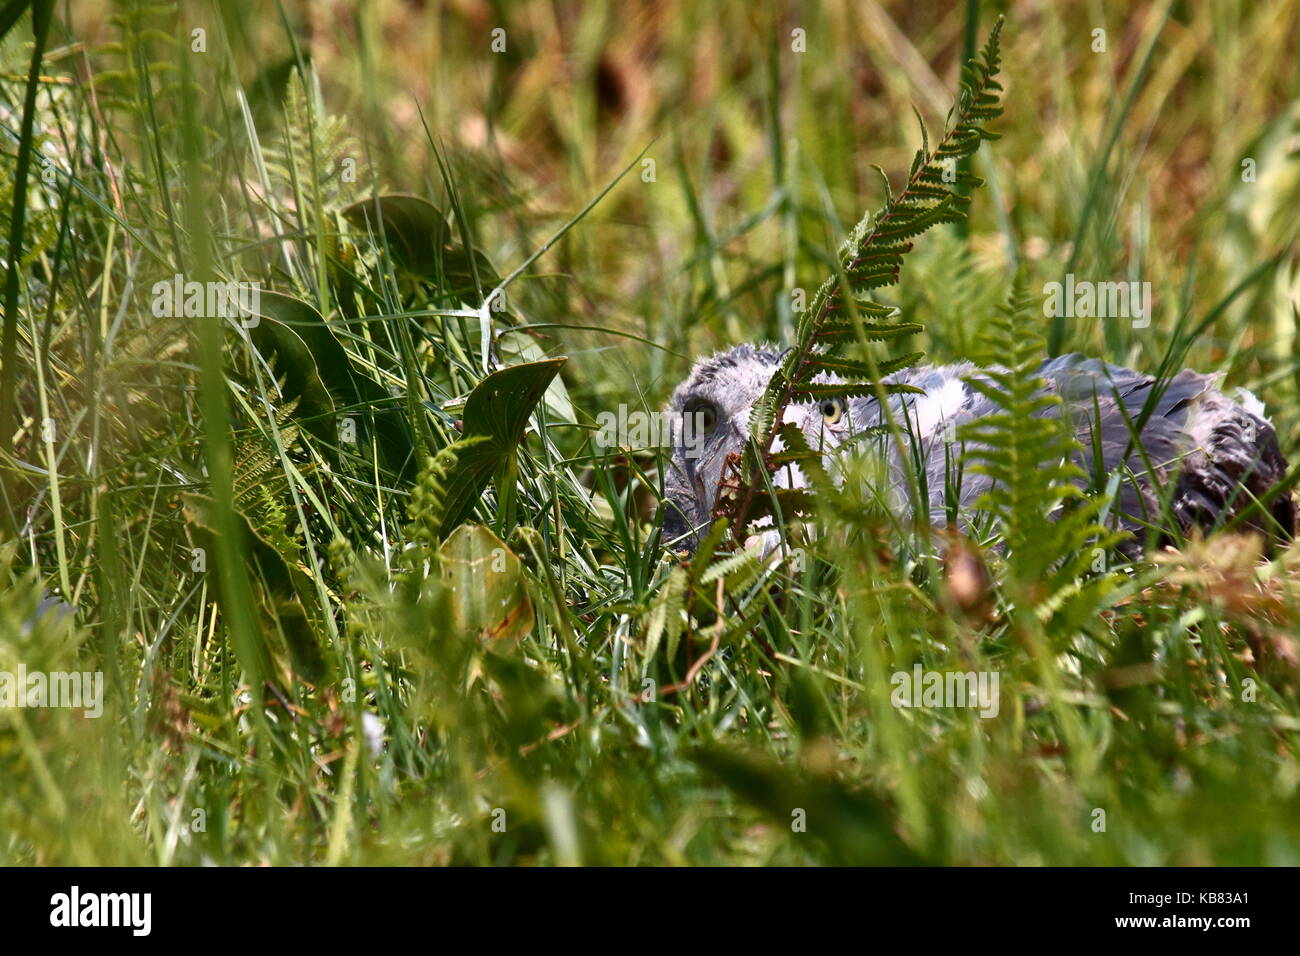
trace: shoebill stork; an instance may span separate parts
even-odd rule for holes
[[[1112,515],[1133,536],[1123,551],[1137,555],[1162,514],[1159,489],[1170,495],[1170,514],[1183,532],[1219,527],[1258,501],[1267,501],[1244,523],[1283,541],[1294,535],[1296,514],[1289,491],[1268,495],[1288,469],[1262,402],[1242,388],[1230,396],[1218,388],[1218,377],[1186,369],[1160,383],[1154,376],[1071,353],[1042,363],[1038,371],[1044,389],[1058,393],[1063,401],[1052,414],[1066,413],[1081,447],[1076,461],[1089,475],[1087,483],[1104,488],[1112,472],[1122,472]],[[672,547],[693,549],[710,521],[728,456],[744,451],[752,407],[785,354],[773,348],[743,345],[699,361],[671,398],[670,414],[687,416],[683,440],[677,441],[666,478],[664,541]],[[907,455],[889,452],[888,508],[907,518],[913,508],[903,470],[924,464],[930,521],[939,526],[948,522],[945,474],[953,457],[949,445],[958,427],[992,412],[996,406],[966,381],[982,374],[974,364],[913,367],[884,379],[918,388],[919,392],[889,395],[893,420],[909,432]],[[798,424],[813,449],[822,449],[832,475],[837,454],[869,454],[880,442],[848,442],[854,435],[883,423],[877,398],[863,397],[790,405],[784,419]],[[959,524],[970,520],[989,479],[964,468],[958,493]],[[776,487],[800,487],[805,477],[787,467],[772,477]],[[775,531],[765,533],[765,552],[776,546]],[[1106,475],[1092,475],[1099,458]],[[1140,423],[1140,448],[1131,438]],[[1142,417],[1154,391],[1154,406]]]

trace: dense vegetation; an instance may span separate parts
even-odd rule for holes
[[[1266,397],[1285,453],[1300,458],[1297,217],[1300,200],[1300,4],[887,4],[838,2],[759,12],[751,4],[403,3],[38,3],[0,3],[0,305],[0,672],[102,671],[105,714],[0,706],[0,863],[1018,863],[1300,863],[1300,547],[1263,557],[1258,539],[1233,534],[1181,542],[1130,564],[1103,527],[1113,486],[1069,493],[1068,435],[1034,426],[1033,369],[1044,356],[1074,349],[1165,374],[1191,364]],[[768,458],[782,401],[807,400],[819,369],[845,371],[860,394],[914,358],[999,360],[998,414],[979,426],[998,453],[973,463],[1001,480],[972,539],[900,521],[857,480],[789,505],[788,547],[768,564],[735,547],[722,524],[693,557],[660,546],[662,455],[598,444],[597,415],[621,406],[654,413],[697,354],[759,338],[798,346],[754,419],[756,441],[730,521],[743,525],[763,509],[763,466],[808,460],[787,432],[784,457]],[[1153,283],[1153,321],[1045,317],[1040,289],[1066,275]],[[998,714],[896,705],[892,674],[924,671],[998,674]],[[219,316],[223,300],[189,294],[189,282],[258,289],[247,315]]]

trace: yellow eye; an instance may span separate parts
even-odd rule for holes
[[[824,422],[829,425],[834,425],[840,422],[846,410],[846,404],[843,398],[828,399],[820,401],[820,409]]]

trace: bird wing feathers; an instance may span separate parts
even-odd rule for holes
[[[1059,394],[1081,448],[1075,461],[1094,479],[1099,456],[1103,485],[1110,474],[1122,472],[1116,508],[1121,524],[1141,543],[1149,526],[1161,522],[1161,491],[1168,495],[1170,511],[1185,531],[1194,525],[1208,529],[1236,515],[1266,494],[1287,472],[1272,425],[1257,412],[1258,401],[1235,402],[1217,388],[1217,377],[1184,370],[1165,380],[1093,358],[1072,354],[1046,360],[1038,370],[1046,391]],[[890,377],[889,381],[918,388],[924,394],[903,394],[890,399],[897,420],[905,423],[925,456],[932,522],[945,519],[945,475],[951,456],[944,446],[959,426],[997,411],[995,403],[968,383],[981,374],[970,362],[946,366],[913,368]],[[1295,532],[1296,514],[1289,495],[1280,494],[1250,524],[1289,537]],[[988,480],[967,473],[961,485],[961,513],[968,518]],[[875,399],[860,399],[854,407],[855,420],[867,427],[881,422]],[[895,463],[897,486],[903,487],[902,468],[910,466],[900,457]]]

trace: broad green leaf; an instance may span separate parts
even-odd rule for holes
[[[533,628],[534,615],[520,561],[490,529],[481,525],[462,525],[455,530],[439,548],[441,575],[449,591],[451,615],[457,627],[486,640],[521,638]]]
[[[516,329],[502,329],[495,339],[499,356],[514,363],[528,363],[544,360],[547,356],[531,331]],[[545,393],[545,405],[549,419],[573,424],[577,419],[563,379],[558,376],[552,380]],[[520,316],[522,321],[527,322],[527,316]]]
[[[0,39],[4,38],[12,27],[16,24],[30,5],[30,0],[8,0],[0,6]]]
[[[286,403],[298,399],[295,418],[303,428],[330,446],[338,444],[334,401],[321,378],[314,356],[301,335],[278,319],[263,315],[261,321],[248,331],[253,343],[265,358],[277,357],[273,367],[276,377],[284,379],[283,390]]]
[[[454,235],[445,213],[421,197],[403,194],[390,194],[360,201],[345,208],[342,213],[348,221],[373,235],[378,246],[385,242],[396,262],[417,277],[433,281],[445,280],[449,289],[474,290],[474,270],[483,286],[494,287],[500,280],[489,259],[479,249],[472,250],[475,269],[471,269],[469,256]]]
[[[298,370],[306,388],[310,387],[310,372],[303,363],[301,354],[294,351],[292,340],[279,330],[287,327],[302,341],[313,363],[316,377],[325,387],[337,413],[344,416],[355,409],[358,422],[364,431],[372,421],[381,460],[386,469],[402,483],[414,475],[414,443],[400,403],[381,385],[358,369],[316,308],[308,303],[280,293],[262,291],[258,313],[266,320],[249,331],[261,351],[281,350],[282,360],[297,354]],[[262,331],[264,324],[272,327]]]
[[[464,438],[480,440],[457,447],[457,461],[447,479],[444,516],[441,535],[445,537],[469,515],[493,476],[507,473],[533,411],[566,359],[562,357],[504,368],[490,374],[472,390],[465,407],[463,422]]]

